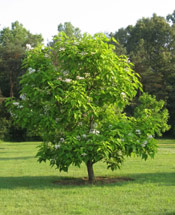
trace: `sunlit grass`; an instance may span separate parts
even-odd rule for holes
[[[71,178],[87,177],[86,166],[79,168],[71,167],[68,173],[59,173],[59,171],[50,167],[48,163],[39,164],[35,156],[37,149],[38,142],[7,143],[3,142],[0,143],[0,215],[53,215],[71,215],[75,214],[90,215],[160,215],[175,215],[175,140],[167,140],[159,140],[159,149],[155,159],[150,159],[145,162],[138,158],[131,158],[126,160],[121,170],[113,172],[106,170],[105,164],[101,163],[95,165],[95,172],[96,176],[123,177],[129,177],[135,180],[103,185],[55,185],[53,182],[63,177]]]

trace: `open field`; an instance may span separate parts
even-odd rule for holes
[[[37,149],[38,142],[32,142],[10,143],[0,142],[0,215],[72,215],[136,215],[175,215],[175,140],[159,140],[159,151],[155,158],[147,161],[143,161],[138,158],[130,158],[126,160],[121,170],[114,171],[106,170],[104,163],[95,164],[95,172],[96,176],[121,177],[128,177],[135,180],[99,185],[60,185],[52,183],[64,177],[66,181],[71,178],[87,177],[85,165],[80,168],[71,167],[68,173],[59,173],[59,171],[52,168],[46,163],[39,164],[35,156]]]

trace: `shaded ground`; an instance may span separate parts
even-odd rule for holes
[[[63,178],[65,179],[61,179],[53,182],[54,184],[61,185],[85,185],[90,184],[88,180],[88,178]],[[134,179],[126,177],[116,177],[112,178],[108,177],[96,177],[95,180],[94,184],[99,184],[97,185],[104,184],[110,184],[120,182],[131,181],[135,180]]]

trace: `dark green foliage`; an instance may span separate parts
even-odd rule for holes
[[[3,96],[8,97],[18,96],[19,91],[20,89],[19,82],[19,78],[24,72],[24,71],[21,66],[23,60],[25,56],[26,48],[26,44],[30,44],[33,47],[42,42],[42,40],[43,40],[41,35],[34,35],[32,34],[23,27],[23,25],[16,21],[16,22],[12,23],[11,28],[11,29],[7,27],[1,30],[0,33],[0,88],[2,92]]]
[[[72,38],[74,37],[79,38],[83,35],[81,35],[81,30],[78,28],[74,27],[71,23],[72,22],[65,22],[64,24],[60,23],[58,26],[58,32],[61,33],[59,32],[64,32],[68,37]]]
[[[13,120],[10,113],[8,111],[6,106],[5,105],[5,101],[2,101],[4,102],[0,103],[0,139],[8,141],[22,141],[27,140],[26,135],[27,137],[27,130],[25,129],[23,129],[18,126],[14,125]]]
[[[140,81],[143,85],[143,90],[153,95],[155,95],[158,100],[162,99],[166,101],[166,105],[169,111],[170,115],[169,123],[170,123],[172,128],[170,132],[175,135],[175,102],[174,98],[175,90],[175,40],[175,25],[171,25],[167,22],[165,18],[158,16],[155,14],[150,18],[143,18],[137,21],[136,26],[129,26],[125,29],[120,29],[115,33],[115,37],[121,44],[126,50],[127,54],[130,59],[134,64],[134,70],[141,75]],[[168,16],[167,20],[174,22],[174,13]]]
[[[1,103],[0,104],[0,139],[5,139],[5,137],[6,137],[8,133],[8,129],[10,125],[9,118],[9,113],[8,115],[4,104],[3,102]]]
[[[166,18],[167,21],[173,24],[175,24],[175,9],[172,14],[168,14]]]
[[[30,131],[27,129],[15,124],[14,121],[13,117],[7,109],[6,105],[5,104],[5,98],[2,103],[1,101],[0,104],[0,140],[9,141],[19,141],[17,142],[24,141],[41,140],[41,137],[35,133]]]
[[[22,66],[22,62],[25,56],[26,50],[26,46],[28,43],[32,47],[34,47],[43,40],[41,35],[33,35],[23,27],[23,25],[16,21],[16,22],[12,23],[11,28],[6,27],[0,30],[0,88],[1,96],[8,97],[18,97],[20,89],[19,80],[21,75],[25,72]],[[19,141],[26,140],[27,135],[27,131],[19,127],[13,126],[13,121],[3,102],[0,106],[0,138],[3,139],[13,141]]]

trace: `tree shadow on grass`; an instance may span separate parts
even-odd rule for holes
[[[161,212],[157,215],[175,215],[175,211],[171,212]]]
[[[155,183],[161,186],[161,185],[166,186],[175,186],[175,172],[159,172],[155,173],[144,173],[130,174],[129,176],[134,179],[134,183],[140,184],[151,183]]]
[[[20,187],[21,188],[23,187],[27,189],[31,189],[60,188],[75,188],[79,187],[83,188],[84,187],[90,186],[92,185],[86,182],[88,181],[82,178],[81,178],[53,176],[23,176],[19,177],[0,177],[0,189],[15,189]],[[128,183],[137,184],[141,184],[141,185],[149,183],[154,183],[159,185],[160,186],[175,186],[175,173],[168,173],[164,172],[166,173],[147,173],[135,174],[131,174],[126,177],[122,177],[124,179],[124,178],[129,179],[129,178],[133,180],[112,180],[111,179],[111,183],[107,183],[99,181],[97,181],[97,183],[91,186],[124,186],[130,184]],[[121,177],[116,177],[114,178],[117,179],[121,179]]]
[[[33,156],[26,156],[24,157],[6,157],[0,158],[0,160],[5,160],[3,161],[8,160],[6,161],[11,160],[25,160],[32,159],[35,157]]]
[[[32,189],[40,189],[51,188],[55,188],[53,187],[59,188],[59,186],[55,186],[54,181],[62,180],[66,181],[67,180],[76,180],[76,178],[67,177],[47,176],[27,176],[15,177],[11,176],[13,177],[0,177],[0,189],[15,189],[19,188]]]
[[[175,215],[175,212],[167,212],[163,214],[162,215]],[[161,215],[161,214],[160,215]]]

